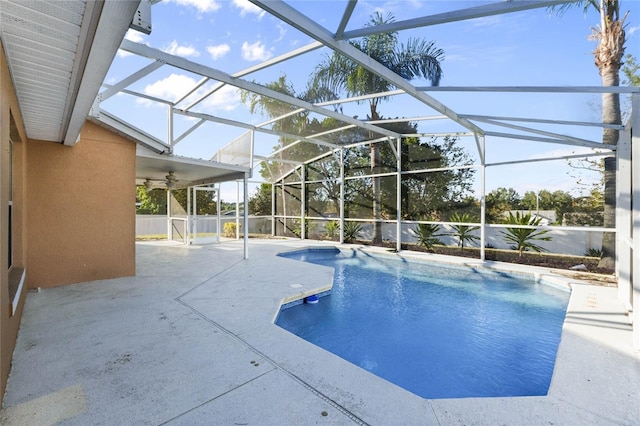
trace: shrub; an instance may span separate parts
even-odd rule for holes
[[[361,225],[356,222],[344,222],[344,242],[351,242],[356,240],[361,230]]]
[[[438,237],[446,235],[447,234],[439,234],[439,225],[435,224],[417,224],[419,225],[415,228],[415,232],[418,238],[418,243],[424,246],[428,250],[432,252],[435,244],[442,244]]]
[[[603,254],[603,249],[589,248],[585,254],[585,256],[590,257],[598,258],[602,258]]]
[[[326,230],[327,238],[331,239],[335,238],[338,234],[339,233],[340,225],[339,221],[333,220],[328,222],[326,226]]]
[[[473,243],[481,238],[473,233],[481,227],[474,225],[452,225],[453,231],[454,229],[453,235],[457,237],[459,241],[458,244],[462,251],[466,242]],[[477,221],[472,216],[467,213],[460,214],[455,212],[450,218],[451,222],[460,222],[464,223]]]
[[[236,223],[234,222],[228,222],[224,224],[223,229],[223,236],[226,237],[231,238],[235,238],[236,236]]]
[[[531,228],[511,228],[507,227],[505,231],[499,232],[504,235],[506,242],[514,244],[512,248],[519,251],[519,255],[521,258],[523,251],[530,249],[536,252],[546,251],[547,250],[532,241],[551,241],[551,236],[543,236],[550,231]],[[509,211],[509,216],[506,223],[516,225],[539,226],[542,218],[538,217],[534,217],[529,213],[522,215],[517,211],[515,215]]]

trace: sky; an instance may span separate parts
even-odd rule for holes
[[[442,86],[599,86],[601,82],[591,54],[597,43],[589,39],[591,28],[598,25],[599,17],[593,10],[585,14],[581,8],[572,8],[561,14],[545,9],[540,9],[402,31],[399,40],[404,43],[410,37],[429,40],[444,51]],[[310,38],[244,0],[165,0],[152,7],[152,33],[148,35],[129,30],[127,38],[232,74],[310,43]],[[470,114],[586,121],[600,121],[600,94],[551,94],[435,92],[432,96],[459,114]],[[487,192],[500,186],[513,188],[519,192],[559,189],[578,193],[565,160],[487,169]],[[491,3],[476,1],[433,1],[406,0],[402,1],[359,1],[346,31],[362,27],[374,12],[392,13],[397,22],[419,16]],[[167,107],[155,102],[119,94],[101,106],[161,139],[167,140]],[[497,162],[573,153],[576,148],[568,146],[489,137],[487,141],[487,162]],[[208,159],[220,148],[245,131],[217,124],[205,124],[174,148],[177,155]],[[180,98],[200,77],[165,66],[132,85],[130,89],[150,95],[174,100]],[[327,54],[327,49],[312,52],[285,63],[242,78],[264,85],[284,75],[297,93],[303,92],[313,67]],[[249,113],[237,90],[227,86],[198,106],[202,112],[253,124],[266,121],[266,117]],[[345,7],[346,1],[331,0],[325,1],[304,0],[287,2],[332,32],[336,29]],[[630,11],[626,19],[627,52],[640,59],[640,0],[622,0],[621,11]],[[384,117],[435,115],[433,111],[411,98],[390,98],[379,106]],[[105,80],[109,84],[116,83],[150,62],[120,50]],[[601,140],[600,129],[562,126],[561,132],[595,141]],[[442,120],[420,123],[420,131],[455,131],[461,129]],[[257,135],[256,154],[267,155],[275,144],[273,137]],[[351,104],[344,107],[345,114],[365,118],[369,107],[365,104]],[[193,119],[175,118],[176,135],[193,124]],[[472,138],[462,138],[460,143],[474,153],[475,143]],[[411,81],[420,86],[431,85],[428,81]],[[234,188],[223,200],[235,197]]]

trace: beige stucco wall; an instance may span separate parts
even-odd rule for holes
[[[0,403],[4,394],[10,368],[12,355],[19,327],[26,292],[23,292],[20,298],[17,311],[11,315],[9,295],[8,252],[8,206],[10,187],[10,119],[12,115],[18,131],[19,137],[22,141],[26,140],[25,132],[2,45],[0,43]],[[22,220],[24,212],[24,194],[26,189],[24,161],[25,143],[16,141],[14,145],[13,196],[13,239],[14,243],[13,264],[19,266],[24,266],[25,258],[25,243],[24,224]]]
[[[135,144],[90,122],[86,122],[81,134],[80,141],[72,147],[46,142],[29,140],[27,146],[27,178],[29,189],[26,199],[27,207],[26,223],[28,244],[27,257],[28,268],[27,283],[29,288],[50,287],[80,282],[135,275]]]

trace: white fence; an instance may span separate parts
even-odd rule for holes
[[[136,215],[136,236],[161,235],[166,235],[167,231],[167,217],[163,215]],[[271,234],[271,219],[267,217],[253,217],[249,216],[249,232],[259,234]],[[217,220],[216,216],[198,216],[197,229],[197,233],[209,233],[218,234],[217,225]],[[221,227],[224,231],[224,224],[228,222],[236,222],[235,216],[221,216]],[[240,218],[240,223],[242,227],[243,218]]]
[[[551,253],[555,253],[582,256],[590,249],[601,249],[602,231],[572,230],[564,230],[560,228],[555,228],[545,235],[552,237],[550,241],[534,241]],[[136,215],[136,236],[167,234],[167,216],[147,215]],[[510,245],[505,240],[501,232],[504,232],[504,228],[486,227],[486,244],[491,247],[499,249],[509,249]],[[258,217],[249,216],[249,234],[271,234],[271,218],[262,216]],[[216,216],[206,217],[198,216],[197,232],[218,234]],[[417,224],[402,224],[402,243],[415,243],[417,239],[415,231]],[[326,235],[325,227],[328,221],[310,220],[311,227],[309,231],[312,236],[322,236]],[[384,223],[382,227],[383,240],[396,241],[396,223]],[[361,222],[361,230],[358,236],[359,239],[367,240],[373,238],[373,225],[369,222]],[[457,238],[451,235],[439,237],[443,244],[453,246],[458,244]],[[235,216],[222,216],[221,221],[222,230],[226,222],[236,222]],[[450,226],[442,225],[440,233],[452,235],[453,231]],[[244,221],[240,217],[240,225]]]

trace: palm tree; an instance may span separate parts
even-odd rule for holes
[[[412,38],[408,39],[406,44],[399,43],[396,31],[386,33],[374,34],[357,41],[350,41],[352,45],[400,76],[408,80],[418,77],[422,77],[437,85],[442,76],[441,62],[444,58],[444,52],[434,46],[433,42]],[[325,56],[324,60],[316,67],[308,92],[321,94],[326,101],[328,96],[337,99],[341,93],[352,96],[385,92],[394,88],[389,82],[339,53],[335,52],[332,56]],[[373,191],[373,218],[378,220],[381,215],[380,179],[374,177],[372,181]],[[380,172],[380,152],[378,144],[371,144],[371,173],[375,175]],[[391,13],[384,17],[377,11],[371,17],[367,26],[375,26],[395,22],[395,17]],[[387,99],[383,97],[369,99],[369,120],[377,120],[381,118],[378,109],[379,102]],[[381,228],[375,220],[373,242],[382,242]]]
[[[465,242],[472,243],[480,239],[480,237],[473,233],[481,228],[476,225],[464,225],[461,223],[469,223],[477,220],[467,213],[458,213],[456,212],[450,216],[450,221],[454,222],[458,222],[458,224],[452,226],[453,231],[452,235],[458,238],[461,252],[464,248]]]
[[[594,51],[595,59],[595,64],[598,68],[603,86],[619,86],[620,81],[619,75],[625,48],[625,36],[624,25],[628,12],[624,16],[620,16],[620,5],[618,0],[582,0],[558,6],[558,10],[562,12],[568,8],[576,6],[582,6],[585,12],[592,8],[596,9],[600,15],[600,23],[593,31],[591,38],[597,41],[598,45]],[[606,157],[604,167],[604,227],[615,227],[616,189],[616,161],[614,157]],[[602,93],[602,119],[604,124],[621,124],[621,112],[619,94],[615,93]],[[605,233],[603,237],[602,248],[604,254],[599,266],[602,267],[613,268],[615,253],[615,233]],[[619,130],[606,128],[603,131],[603,144],[617,145],[619,137]]]
[[[523,252],[529,249],[539,253],[547,250],[532,241],[551,241],[551,236],[544,236],[550,231],[546,230],[540,230],[533,228],[523,228],[507,227],[506,231],[500,231],[507,242],[513,244],[512,248],[519,251],[519,257],[521,257]],[[532,217],[531,213],[523,214],[516,212],[516,215],[509,211],[509,217],[506,222],[513,225],[534,226],[539,226],[541,221],[541,217]]]
[[[434,244],[443,244],[438,237],[445,236],[447,234],[439,233],[440,227],[436,224],[430,224],[420,223],[414,230],[418,240],[418,244],[422,245],[429,251],[434,251]]]

